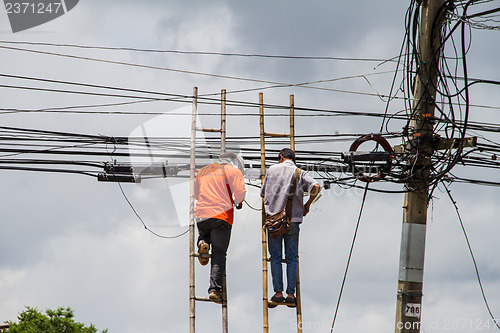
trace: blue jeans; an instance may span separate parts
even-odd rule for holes
[[[287,279],[287,286],[286,293],[293,294],[295,293],[297,278],[297,266],[298,248],[299,232],[300,228],[298,222],[291,222],[288,230],[283,236],[275,238],[268,235],[268,249],[270,254],[271,272],[274,292],[278,292],[283,291],[282,253],[282,249],[283,241],[285,246],[285,256]]]

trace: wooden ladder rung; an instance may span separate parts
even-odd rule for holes
[[[192,255],[192,256],[200,258],[211,258],[211,254],[204,254],[194,253],[190,255]]]
[[[266,136],[273,137],[282,137],[289,138],[290,136],[290,134],[286,133],[276,133],[268,132],[264,132],[265,137]]]
[[[282,263],[286,263],[286,259],[282,259],[281,261]],[[269,262],[272,260],[269,258],[264,259],[268,262]]]
[[[282,302],[284,303],[277,303],[278,306],[285,305],[296,305],[292,307],[295,308],[297,305],[297,303],[288,303]],[[268,301],[268,305],[270,303],[272,303]]]
[[[197,301],[208,302],[213,302],[218,303],[222,302],[222,298],[216,299],[211,299],[208,297],[195,297],[196,302]]]
[[[197,131],[203,132],[207,132],[222,133],[222,129],[218,128],[196,128]]]

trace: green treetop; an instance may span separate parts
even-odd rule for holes
[[[4,333],[85,333],[97,333],[98,331],[96,327],[92,324],[89,326],[74,321],[74,316],[72,308],[59,308],[56,310],[47,309],[44,314],[35,308],[26,307],[28,308],[18,316],[19,323],[8,322],[9,328],[4,331]],[[101,332],[103,333],[107,333],[107,329]]]

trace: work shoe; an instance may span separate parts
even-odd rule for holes
[[[286,305],[291,308],[295,308],[297,306],[296,302],[296,298],[294,297],[287,296],[285,300]]]
[[[209,292],[209,299],[215,302],[216,303],[222,303],[222,293],[219,291],[211,291],[213,292]]]
[[[210,245],[205,242],[206,241],[200,240],[198,243],[198,257],[200,264],[204,266],[208,264],[210,259],[211,258],[204,258],[199,255],[208,254],[209,252]]]
[[[268,302],[268,307],[270,308],[274,308],[280,304],[281,303],[285,303],[285,298],[282,296],[277,296],[275,295],[271,297],[271,298]]]

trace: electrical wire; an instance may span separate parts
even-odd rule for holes
[[[7,159],[8,156],[27,154],[28,155],[77,156],[108,156],[108,145],[114,146],[114,158],[127,157],[145,157],[159,159],[187,159],[189,155],[189,138],[176,137],[164,138],[148,138],[148,144],[144,143],[144,138],[128,138],[39,130],[35,130],[7,127],[0,127],[0,152],[5,153],[0,159],[4,165],[29,164],[48,164],[44,159],[37,158],[19,159]],[[340,158],[341,152],[322,150],[314,150],[310,148],[306,150],[296,149],[301,166],[306,170],[315,172],[320,179],[330,179],[329,172],[352,172],[351,168]],[[482,143],[462,155],[461,162],[463,166],[473,166],[485,168],[500,168],[500,163],[493,159],[500,150],[497,145]],[[228,149],[237,151],[249,162],[254,161],[258,164],[260,148],[254,146],[259,137],[245,136],[227,138]],[[360,134],[297,135],[296,144],[307,144],[350,141],[361,135]],[[207,145],[197,149],[199,158],[210,158],[218,148],[218,140],[214,137],[206,137]],[[400,183],[405,181],[398,173],[405,170],[403,164],[394,163],[394,169],[388,175],[387,182]],[[287,143],[282,139],[269,142],[267,152],[273,156],[277,154],[280,148],[270,148],[277,145],[281,146]],[[79,161],[64,159],[60,161],[52,159],[50,164],[75,164]],[[97,160],[87,167],[102,168],[103,162]],[[452,180],[464,182],[464,180],[453,177]],[[444,158],[438,153],[437,159]],[[377,166],[371,164],[370,169]],[[401,191],[391,191],[397,194]],[[268,158],[271,162],[274,157]],[[398,134],[393,137],[398,138]]]
[[[188,233],[189,229],[179,234],[172,236],[167,236],[161,235],[148,228],[144,221],[138,213],[126,195],[120,182],[117,183],[122,194],[128,204],[143,226],[146,230],[155,236],[159,238],[166,239],[173,239],[178,238]]]
[[[416,174],[414,163],[423,152],[421,148],[429,143],[432,138],[426,138],[416,145],[412,134],[420,129],[411,128],[410,123],[415,116],[414,111],[423,100],[411,105],[411,78],[419,75],[420,56],[416,47],[419,28],[419,3],[412,1],[406,15],[406,29],[404,39],[397,62],[389,96],[384,96],[377,92],[370,95],[388,99],[384,114],[375,112],[295,107],[296,117],[334,117],[341,116],[382,118],[382,125],[387,131],[382,134],[408,143],[409,149],[395,156],[397,162],[385,181],[399,184],[412,181]],[[457,20],[455,25],[443,36],[441,44],[434,52],[443,51],[442,68],[438,73],[439,80],[436,87],[424,83],[424,89],[436,89],[442,100],[435,100],[436,109],[440,114],[429,120],[436,124],[433,136],[437,137],[443,131],[446,138],[462,139],[472,130],[479,132],[500,132],[500,124],[473,121],[469,119],[470,107],[490,107],[471,104],[468,88],[477,83],[493,84],[498,85],[498,81],[482,79],[469,79],[466,56],[470,47],[470,41],[466,43],[466,28],[469,24],[467,12],[468,7],[487,2],[477,1],[461,1],[455,3],[454,12],[445,19],[445,24],[452,25]],[[146,152],[140,138],[121,138],[101,136],[78,137],[78,133],[68,138],[45,137],[56,133],[33,133],[34,137],[20,137],[18,133],[10,134],[17,138],[0,137],[0,152],[4,153],[3,157],[26,154],[41,154],[87,156],[104,156],[107,145],[113,144],[121,148],[114,154],[117,158],[135,156],[139,157],[147,155],[159,158],[185,158],[189,147],[185,138],[173,140],[154,138],[150,143],[155,150],[152,156],[150,149]],[[4,84],[3,88],[46,91],[53,93],[75,93],[90,96],[136,99],[132,101],[46,108],[37,110],[2,109],[6,114],[16,112],[50,112],[85,113],[92,107],[91,114],[117,114],[152,115],[160,113],[145,111],[104,111],[94,109],[141,103],[166,101],[191,103],[192,96],[93,84],[7,74],[0,74],[4,79],[25,80],[53,85],[79,86],[79,90],[11,84]],[[486,145],[466,151],[461,146],[433,153],[430,180],[434,186],[458,164],[484,168],[498,168],[498,163],[488,158],[497,153]],[[333,179],[331,173],[348,171],[344,162],[339,159],[341,152],[328,150],[309,150],[301,152],[305,167],[326,179]],[[228,138],[228,145],[240,151],[250,160],[258,160],[258,148],[254,148],[257,137],[240,138]],[[298,145],[323,144],[350,140],[349,136],[339,137],[318,134],[310,137],[296,137]],[[443,50],[444,41],[449,40],[454,43],[453,34],[461,26],[460,47],[453,47],[455,54],[450,57]],[[406,78],[400,89],[406,95],[402,97],[392,93],[401,62]],[[265,104],[265,108],[271,111],[269,116],[278,117],[286,116],[282,111],[287,110],[289,105]],[[395,98],[399,98],[406,102],[405,109],[389,114],[389,102]],[[258,103],[232,99],[227,101],[230,106],[257,109]],[[207,139],[208,146],[200,148],[203,158],[209,158],[218,142]],[[403,132],[392,136],[388,126],[396,121],[406,122]],[[357,77],[365,79],[372,86],[366,74],[297,84],[302,85]],[[220,100],[208,96],[215,94],[200,95],[200,103],[219,104]],[[350,187],[354,185],[355,177],[347,176],[337,184]],[[258,117],[257,113],[247,112],[243,113],[238,110],[227,116]],[[38,46],[79,48],[79,45],[55,45],[42,43]],[[271,147],[284,144],[284,139],[270,140]],[[484,15],[495,14],[488,10],[475,14],[474,18]],[[467,182],[471,181],[452,176],[450,181]],[[437,37],[437,26],[435,20],[432,36]],[[449,9],[446,2],[440,9],[442,13]],[[485,181],[481,184],[496,186],[493,182]],[[19,49],[19,51],[40,52],[36,50]],[[458,74],[458,68],[462,68],[462,78]],[[324,156],[336,157],[325,161]],[[206,113],[201,116],[210,116],[216,113]],[[52,52],[39,51],[52,56]],[[138,51],[160,51],[136,49]],[[43,142],[38,135],[44,135]],[[461,5],[463,13],[458,13]],[[12,42],[19,45],[25,42]],[[454,60],[455,66],[449,65]],[[274,153],[277,149],[268,150]],[[172,116],[180,114],[172,112]],[[459,86],[459,80],[464,82]]]
[[[225,75],[195,71],[172,68],[147,65],[133,63],[113,60],[65,54],[28,49],[4,46],[0,46],[0,49],[15,51],[28,52],[38,54],[54,56],[80,60],[84,60],[108,64],[120,65],[146,69],[166,71],[192,75],[205,76],[215,78],[260,83],[275,85],[282,87],[300,87],[328,91],[347,93],[357,94],[361,95],[381,97],[378,93],[370,93],[350,91],[345,90],[311,86],[307,83],[298,83],[300,84],[278,82],[266,80]]]
[[[461,216],[456,202],[453,198],[449,189],[444,183],[443,185],[454,207],[457,214],[458,219],[465,238],[474,267],[477,279],[485,305],[490,316],[498,329],[500,329],[498,321],[493,314],[490,307],[486,297],[485,292],[481,280],[478,267],[467,233]]]
[[[355,230],[348,257],[344,274],[339,294],[335,311],[330,332],[333,333],[336,320],[338,313],[343,292],[352,256],[357,235],[361,219],[362,214],[366,199],[366,196],[368,191],[369,183],[366,184],[360,209],[357,221]]]
[[[44,46],[63,47],[83,49],[100,50],[123,51],[143,52],[152,53],[168,53],[190,55],[206,55],[225,56],[259,58],[273,58],[282,59],[305,60],[326,60],[349,61],[378,62],[389,62],[394,61],[397,57],[387,59],[365,58],[340,57],[322,56],[301,56],[281,55],[259,54],[230,53],[226,52],[217,52],[195,51],[171,50],[147,49],[124,47],[115,47],[95,46],[71,44],[50,43],[19,41],[4,41],[0,41],[0,44],[31,45],[29,46]]]
[[[244,199],[245,204],[251,209],[255,211],[262,211],[262,209],[259,209],[252,206],[245,200]],[[254,185],[252,184],[246,184],[249,185]]]

